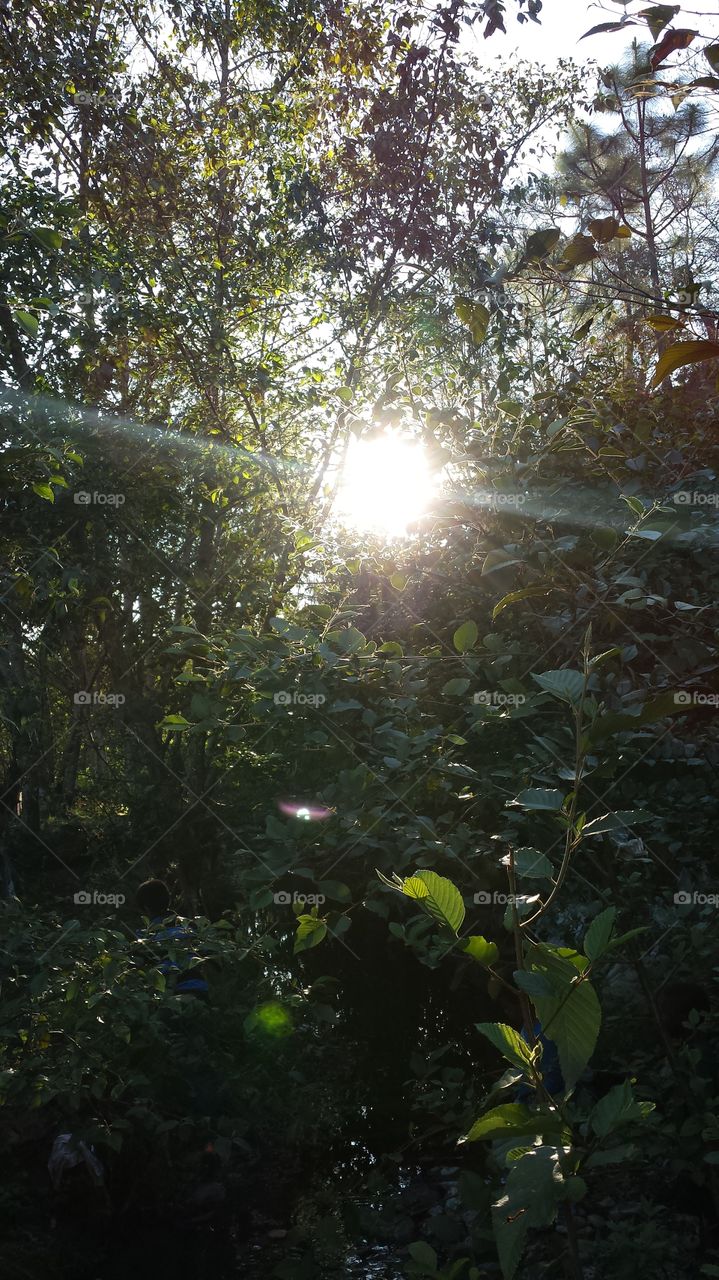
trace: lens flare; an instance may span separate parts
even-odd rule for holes
[[[278,800],[278,809],[287,816],[303,821],[321,821],[331,816],[333,810],[325,807],[314,805],[299,801]]]
[[[409,525],[420,518],[428,508],[435,494],[438,479],[431,471],[424,449],[420,444],[396,434],[382,433],[369,440],[351,440],[335,505],[335,515],[340,522],[355,528],[382,533],[392,537],[406,536]]]

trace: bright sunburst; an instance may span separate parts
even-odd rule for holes
[[[367,440],[351,440],[345,464],[343,479],[338,492],[335,511],[340,520],[353,527],[399,537],[407,534],[407,526],[420,517],[427,509],[436,491],[437,477],[432,473],[422,446],[403,437],[388,432]]]

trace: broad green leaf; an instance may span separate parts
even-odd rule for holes
[[[430,870],[420,870],[403,882],[401,891],[408,897],[418,901],[438,923],[449,928],[457,934],[466,914],[462,897],[455,885],[448,879]]]
[[[62,237],[60,233],[55,230],[50,228],[41,227],[31,229],[32,238],[40,243],[46,248],[52,250],[59,250],[62,245]]]
[[[633,496],[621,495],[621,499],[625,502],[636,515],[643,517],[645,514],[645,509],[644,505],[640,499]]]
[[[633,826],[641,822],[649,821],[653,815],[646,811],[636,810],[634,811],[619,811],[601,816],[585,824],[582,829],[582,837],[592,836],[620,830]]]
[[[528,1229],[548,1226],[555,1220],[559,1206],[568,1195],[567,1182],[563,1179],[559,1163],[560,1150],[555,1147],[542,1146],[533,1148],[512,1164],[506,1184],[506,1194],[492,1208],[493,1228],[504,1280],[512,1280],[517,1271]]]
[[[606,949],[612,934],[616,917],[616,907],[608,907],[593,920],[585,936],[583,950],[590,962],[599,959]]]
[[[327,880],[320,880],[317,884],[317,888],[320,894],[335,901],[347,902],[351,901],[351,892],[349,887],[345,883],[329,879]]]
[[[510,804],[537,810],[560,811],[564,802],[564,797],[562,792],[556,789],[544,789],[530,788],[520,793]]]
[[[516,985],[533,999],[537,996],[555,996],[556,992],[547,976],[537,971],[515,970],[513,974]]]
[[[472,935],[464,940],[461,951],[486,967],[493,965],[499,957],[499,950],[496,944],[479,935]]]
[[[528,1136],[542,1132],[547,1126],[547,1117],[539,1113],[530,1111],[524,1104],[514,1103],[505,1103],[486,1113],[475,1122],[466,1137],[465,1141],[494,1140],[500,1137]]]
[[[456,678],[447,681],[441,690],[442,695],[447,696],[459,696],[465,693],[469,687],[470,681],[465,678]]]
[[[515,871],[520,877],[533,878],[552,878],[553,872],[552,864],[544,854],[531,847],[524,847],[516,850],[513,855]],[[503,865],[509,866],[511,861],[508,854],[501,859]]]
[[[41,482],[35,482],[32,486],[33,491],[42,498],[53,503],[55,499],[54,491],[49,484]]]
[[[695,340],[674,344],[666,349],[659,358],[655,372],[650,384],[650,388],[656,388],[665,378],[678,369],[687,365],[719,357],[719,343],[707,340]]]
[[[476,623],[470,620],[463,623],[455,632],[453,638],[453,643],[456,650],[460,653],[466,653],[474,647],[477,641],[478,635],[478,629]]]
[[[579,980],[578,965],[555,949],[542,946],[532,948],[528,957],[530,970],[544,974],[558,994],[554,996],[533,996],[533,1003],[544,1033],[556,1043],[562,1072],[567,1088],[573,1088],[588,1063],[595,1048],[601,1021],[601,1010],[595,991],[587,980]]]
[[[538,675],[532,675],[532,679],[544,690],[572,704],[580,702],[585,686],[585,680],[581,672],[572,669],[564,668],[553,671],[549,671]]]
[[[578,233],[564,248],[562,258],[558,268],[561,272],[566,272],[577,266],[592,260],[598,256],[598,251],[591,237]]]
[[[644,1114],[634,1096],[631,1083],[627,1080],[613,1088],[594,1105],[589,1118],[592,1129],[599,1138],[604,1138],[622,1124],[632,1120],[641,1120]]]
[[[33,314],[21,309],[16,309],[14,314],[21,327],[31,336],[36,337],[38,330],[38,320]]]
[[[523,260],[527,262],[542,259],[549,255],[561,237],[561,231],[557,228],[552,227],[538,231],[529,236],[524,251]]]
[[[514,1028],[506,1024],[500,1023],[477,1023],[477,1028],[500,1052],[513,1065],[522,1068],[528,1067],[532,1060],[532,1048]]]
[[[317,946],[327,936],[327,927],[324,921],[312,916],[303,915],[298,918],[298,926],[295,938],[294,949],[295,954]]]
[[[644,17],[650,29],[653,41],[656,42],[662,29],[680,12],[680,5],[655,5],[641,11],[638,16]]]
[[[588,1157],[585,1164],[586,1169],[604,1166],[622,1162],[633,1157],[635,1153],[635,1148],[633,1144],[625,1144],[613,1148],[602,1151],[596,1151]]]
[[[408,1251],[413,1260],[426,1268],[429,1273],[433,1274],[437,1272],[437,1265],[438,1261],[436,1252],[426,1241],[417,1241],[408,1245]]]
[[[161,729],[166,728],[178,730],[185,730],[192,727],[190,723],[184,716],[178,714],[166,715],[158,727]]]

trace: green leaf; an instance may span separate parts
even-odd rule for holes
[[[581,672],[572,669],[564,668],[558,670],[546,672],[538,675],[532,675],[532,679],[544,690],[572,704],[577,704],[580,700],[585,688],[585,679]]]
[[[590,261],[598,256],[598,251],[591,237],[579,233],[564,247],[562,259],[559,265],[558,269],[563,272],[569,271],[576,266]]]
[[[458,294],[454,299],[454,308],[459,320],[470,329],[473,341],[476,345],[480,345],[485,339],[490,319],[490,312],[483,304],[475,302],[470,298]]]
[[[680,11],[680,5],[655,5],[641,11],[638,16],[644,17],[650,29],[653,41],[656,42],[661,31]]]
[[[455,632],[453,638],[453,643],[456,650],[460,653],[464,653],[470,650],[475,646],[478,636],[478,629],[476,624],[472,621],[465,621]]]
[[[674,344],[668,347],[659,358],[655,372],[650,384],[650,388],[656,388],[665,378],[678,369],[687,365],[719,357],[719,343],[707,340],[693,340]]]
[[[552,864],[544,854],[531,847],[524,847],[516,850],[513,855],[515,871],[520,877],[531,878],[552,878],[553,872]],[[501,859],[503,865],[509,866],[511,861],[508,854]]]
[[[494,607],[491,614],[494,621],[505,608],[524,599],[546,595],[552,588],[552,584],[547,582],[523,588],[505,595]]]
[[[431,1275],[437,1272],[437,1255],[435,1251],[429,1244],[424,1241],[416,1241],[408,1246],[408,1251],[414,1261],[426,1268]]]
[[[591,1127],[599,1138],[604,1138],[620,1125],[633,1120],[641,1120],[644,1114],[633,1094],[631,1083],[627,1080],[613,1088],[602,1098],[598,1101],[592,1110],[589,1118]]]
[[[349,887],[346,883],[328,879],[319,881],[317,884],[318,891],[327,898],[344,903],[351,901],[351,892]]]
[[[167,728],[167,729],[184,730],[191,728],[190,722],[182,715],[166,715],[159,726],[160,729]]]
[[[442,695],[449,696],[458,696],[464,694],[470,686],[470,680],[463,678],[455,678],[446,682],[441,691]]]
[[[378,654],[385,655],[389,657],[403,657],[403,650],[401,645],[395,641],[386,641],[377,650]]]
[[[582,837],[592,836],[620,830],[650,820],[653,815],[646,811],[637,810],[633,811],[618,811],[614,813],[609,813],[586,823],[582,829]]]
[[[527,262],[542,259],[548,256],[556,245],[561,235],[561,230],[553,227],[538,231],[529,236],[524,250],[523,261]]]
[[[533,996],[533,1003],[545,1034],[556,1043],[562,1072],[567,1088],[573,1088],[591,1058],[598,1036],[601,1020],[601,1010],[595,991],[587,980],[576,981],[579,977],[577,965],[554,949],[539,945],[531,949],[528,959],[530,969],[544,974],[557,993],[555,996]],[[584,958],[577,956],[577,960],[586,965]]]
[[[62,245],[62,237],[60,233],[55,230],[50,228],[41,227],[31,229],[31,233],[32,237],[46,248],[50,250],[59,250]]]
[[[523,791],[509,804],[535,810],[560,811],[564,802],[563,793],[556,789],[543,789],[531,788]]]
[[[616,917],[616,907],[608,907],[593,920],[585,936],[583,950],[590,962],[599,959],[606,949],[612,934]]]
[[[486,967],[493,965],[499,957],[499,950],[496,944],[479,935],[472,935],[464,940],[461,950],[479,963]]]
[[[448,879],[430,870],[420,870],[403,882],[402,891],[407,897],[417,900],[438,923],[449,928],[457,934],[466,914],[462,897],[455,885]]]
[[[38,319],[30,313],[21,309],[16,309],[14,314],[21,327],[31,336],[36,337],[38,330]]]
[[[464,1141],[495,1140],[500,1137],[530,1136],[543,1132],[547,1127],[547,1117],[541,1113],[533,1112],[524,1104],[514,1103],[507,1103],[494,1108],[479,1118],[473,1125]]]
[[[327,927],[324,921],[312,916],[304,915],[299,917],[294,946],[294,955],[320,944],[327,935]]]
[[[536,971],[516,970],[513,974],[516,985],[533,999],[536,995],[553,997],[556,993],[546,975]]]
[[[621,499],[625,502],[636,515],[642,517],[645,515],[645,509],[643,504],[639,498],[633,496],[621,495]]]
[[[635,1148],[633,1144],[624,1144],[611,1149],[595,1151],[586,1159],[585,1169],[604,1166],[622,1162],[633,1157],[635,1153]]]
[[[506,1024],[500,1023],[477,1023],[477,1028],[500,1052],[510,1064],[523,1068],[530,1066],[532,1059],[532,1050],[530,1046],[515,1029]]]
[[[40,497],[53,503],[55,499],[54,491],[49,484],[41,482],[35,482],[32,486],[33,491]]]

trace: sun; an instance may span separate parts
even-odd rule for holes
[[[437,478],[432,472],[422,445],[398,434],[385,432],[366,440],[351,439],[335,504],[335,515],[345,525],[394,537],[406,536],[409,525],[427,510],[436,492]]]

